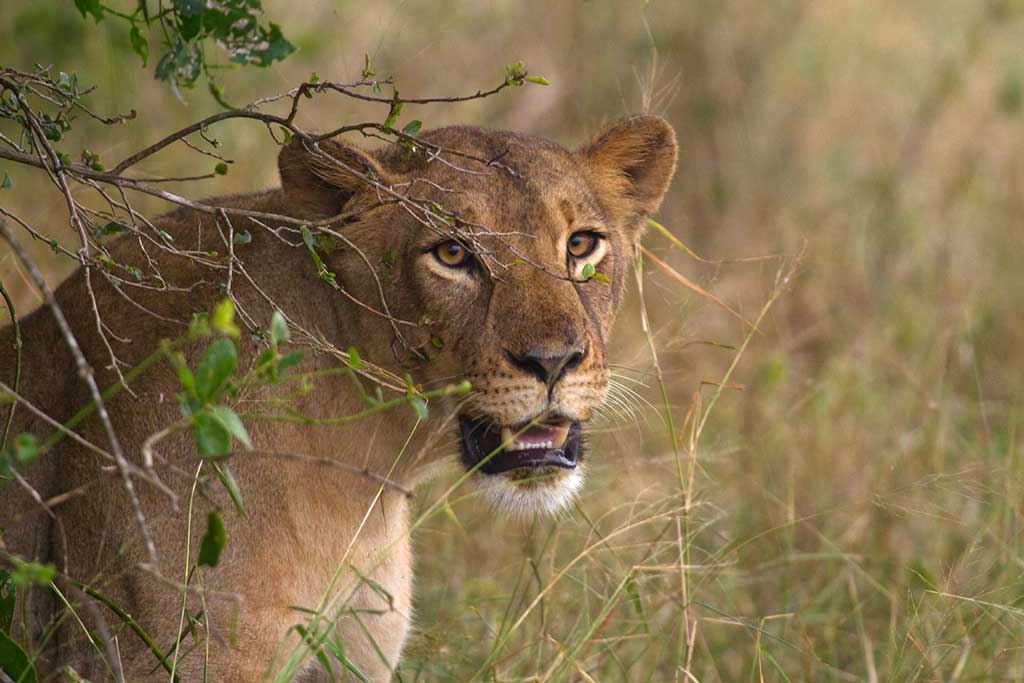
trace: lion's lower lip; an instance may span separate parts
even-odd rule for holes
[[[486,420],[460,417],[460,425],[463,459],[467,467],[476,468],[487,474],[497,474],[515,469],[549,467],[573,470],[577,465],[582,452],[582,430],[579,422],[567,422],[520,427],[502,428]]]

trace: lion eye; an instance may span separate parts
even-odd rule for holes
[[[464,246],[453,240],[448,240],[434,247],[433,252],[436,258],[444,265],[453,268],[462,267],[467,265],[471,262],[472,256]]]
[[[570,255],[575,258],[584,258],[592,254],[596,249],[602,237],[593,231],[581,231],[572,234],[567,241],[567,249]]]

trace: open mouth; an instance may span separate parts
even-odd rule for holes
[[[542,422],[528,426],[501,427],[486,420],[460,417],[463,459],[468,468],[479,466],[479,470],[488,474],[496,474],[516,469],[549,467],[567,469],[576,468],[582,452],[582,430],[579,422],[561,421]]]

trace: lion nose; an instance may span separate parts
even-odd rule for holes
[[[533,347],[521,355],[506,351],[509,362],[514,366],[526,372],[535,376],[549,387],[553,386],[564,374],[581,363],[587,355],[587,347],[581,344],[570,347],[564,347],[555,349],[548,347]]]

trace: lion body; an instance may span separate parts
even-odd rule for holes
[[[310,462],[254,457],[231,461],[249,518],[225,513],[228,541],[220,567],[205,579],[210,604],[219,605],[222,631],[212,637],[243,644],[238,657],[211,659],[210,680],[259,681],[291,624],[303,622],[295,607],[316,608],[378,487],[374,480]],[[56,508],[54,521],[21,488],[9,483],[0,497],[0,520],[17,520],[3,529],[6,549],[20,557],[55,563],[60,573],[84,581],[119,605],[130,605],[132,615],[164,650],[177,640],[182,592],[172,583],[162,585],[153,572],[136,567],[148,558],[131,504],[110,461],[87,453],[78,443],[66,438],[28,471],[29,484],[44,498],[81,490]],[[21,393],[28,402],[63,422],[91,400],[49,307],[44,306],[20,323],[25,347]],[[379,619],[379,640],[391,662],[397,662],[398,649],[410,609],[411,559],[406,537],[407,501],[403,494],[385,490],[380,501],[380,514],[372,516],[347,561],[373,568],[378,561],[371,550],[393,545],[388,569],[370,574],[393,593],[394,610]],[[162,444],[161,478],[178,496],[177,510],[166,494],[137,478],[135,484],[164,578],[183,583],[190,480],[197,462],[189,434]],[[253,425],[250,431],[256,449],[386,467],[365,458],[382,421],[371,419],[348,427],[303,429],[291,424]],[[301,320],[317,321],[321,329],[343,331],[342,312],[307,295],[318,283],[303,254],[265,244],[276,253],[252,256],[252,276],[279,305]],[[130,385],[135,393],[107,402],[124,453],[135,459],[145,438],[180,416],[175,396],[181,390],[173,371],[164,364]],[[98,306],[114,333],[132,342],[115,346],[118,357],[132,368],[159,347],[160,340],[180,337],[185,329],[141,314],[100,277],[92,281]],[[102,388],[117,383],[88,302],[82,270],[58,288],[55,295]],[[196,312],[209,311],[222,297],[215,287],[209,291],[135,296],[137,302],[176,320],[187,320]],[[70,656],[83,648],[79,627],[67,621],[61,629],[53,661],[69,663],[90,680],[102,680],[104,672],[91,656]],[[335,415],[359,409],[346,387],[328,386],[296,402],[295,409],[310,415]],[[126,681],[166,680],[166,672],[153,673],[154,657],[121,636]],[[215,506],[230,509],[230,502],[212,492],[209,500],[197,495],[192,509],[191,558],[197,557],[207,512]],[[344,636],[354,660],[367,662],[368,675],[384,678],[379,660],[356,627]],[[198,235],[195,216],[179,213],[164,218],[159,224],[180,242]],[[278,192],[228,200],[224,205],[285,213]],[[23,405],[16,410],[12,432],[50,433]],[[199,279],[185,260],[160,265],[169,282],[190,282]],[[89,418],[77,431],[85,439],[109,450],[106,433],[98,420]],[[198,680],[203,658],[194,654],[178,662],[182,680]],[[255,293],[240,283],[236,294],[263,320],[269,320],[269,308],[261,311]],[[136,260],[133,245],[122,240],[113,251],[121,263]],[[51,616],[52,599],[36,609],[36,627],[46,627]],[[254,344],[243,338],[239,365],[244,368],[257,352]],[[0,377],[14,377],[14,354],[0,356]],[[13,348],[13,327],[0,329],[0,348]],[[310,358],[302,371],[328,367],[327,358]],[[264,606],[250,612],[243,598],[254,594]],[[387,602],[367,600],[366,609],[389,610]],[[229,633],[236,609],[243,615],[236,634]],[[192,593],[188,610],[198,613],[198,597]],[[259,264],[276,264],[270,272],[260,272]],[[394,445],[381,435],[381,450]],[[193,366],[201,345],[188,355]],[[32,595],[43,601],[43,590]],[[296,576],[297,561],[304,569]]]
[[[4,550],[19,558],[54,563],[61,578],[55,584],[78,611],[55,623],[60,605],[50,590],[23,591],[14,633],[38,649],[40,671],[70,665],[89,680],[163,681],[168,677],[150,650],[103,603],[87,600],[75,586],[84,584],[126,610],[165,654],[181,643],[168,660],[182,680],[257,681],[282,671],[299,681],[328,680],[321,663],[301,646],[298,630],[313,609],[329,615],[347,659],[372,681],[387,681],[396,665],[412,619],[412,579],[408,489],[454,454],[435,447],[411,409],[384,412],[350,424],[313,426],[281,420],[246,421],[254,448],[229,460],[248,516],[233,514],[231,501],[215,480],[199,487],[195,443],[187,430],[159,442],[156,471],[173,496],[139,476],[132,480],[156,554],[155,568],[126,488],[110,455],[112,445],[102,422],[93,414],[74,428],[81,440],[66,437],[24,472],[27,485],[0,483],[0,525]],[[468,127],[434,132],[440,143],[525,170],[487,182],[449,167],[402,160],[400,151],[351,157],[352,147],[331,152],[352,164],[364,163],[384,183],[427,177],[426,199],[446,199],[433,185],[461,187],[461,212],[476,223],[508,227],[508,216],[541,225],[573,212],[601,214],[620,257],[608,262],[610,283],[582,297],[577,285],[510,269],[482,305],[459,302],[467,283],[444,291],[420,266],[419,225],[402,224],[400,206],[380,206],[380,192],[353,189],[287,148],[280,159],[284,189],[210,200],[205,204],[312,220],[365,207],[365,217],[341,230],[363,253],[341,248],[328,263],[351,298],[326,285],[303,245],[287,246],[277,235],[233,217],[235,229],[249,229],[252,242],[235,248],[246,274],[234,273],[232,293],[247,316],[265,325],[277,307],[331,348],[357,347],[368,361],[402,374],[393,323],[356,302],[387,308],[396,319],[439,322],[399,328],[408,347],[424,346],[443,333],[445,347],[426,372],[427,380],[469,377],[476,389],[468,405],[509,425],[536,411],[536,403],[547,400],[585,420],[603,390],[605,337],[620,299],[635,235],[613,226],[637,223],[653,208],[628,209],[616,193],[593,188],[622,182],[593,161],[585,173],[577,156],[543,140]],[[164,253],[153,257],[163,278],[178,290],[117,289],[105,278],[79,269],[54,292],[101,389],[118,383],[106,343],[128,369],[141,363],[166,339],[180,338],[193,314],[211,310],[223,297],[224,272],[193,259]],[[11,433],[54,431],[31,407],[63,423],[92,400],[49,306],[22,319],[22,379]],[[125,457],[138,465],[146,439],[179,418],[179,380],[170,365],[159,362],[105,403]],[[578,372],[544,393],[508,367],[500,350],[520,338],[525,345],[586,329],[589,354]],[[298,394],[281,387],[239,395],[238,403],[259,407],[286,395],[294,412],[319,419],[351,414],[366,407],[343,377]],[[212,215],[181,209],[155,221],[181,250],[224,253],[226,241]],[[219,565],[191,576],[209,510],[222,509],[228,540]],[[136,237],[124,236],[110,246],[114,262],[147,267]],[[250,368],[263,347],[243,330],[239,343],[239,368]],[[336,356],[308,351],[298,370],[313,372],[338,366]],[[15,372],[15,353],[0,353],[0,380],[10,384]],[[397,262],[370,278],[365,264],[378,265],[398,246]],[[83,636],[83,623],[105,640],[101,658]],[[0,349],[14,349],[14,329],[0,327]],[[665,139],[672,156],[655,206],[674,167],[675,139]],[[205,346],[186,347],[185,358],[193,368]],[[437,414],[453,416],[457,401],[443,401]],[[109,328],[105,338],[99,334],[94,305]],[[192,619],[203,626],[181,638],[183,612],[186,632]],[[521,251],[535,250],[536,238],[518,242]],[[50,502],[52,517],[28,491]]]

